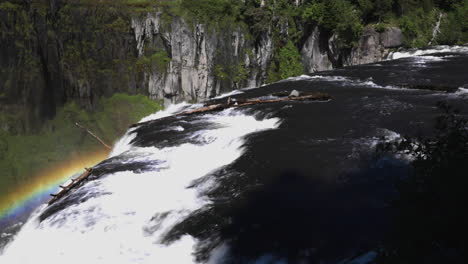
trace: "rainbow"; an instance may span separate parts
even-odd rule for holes
[[[58,165],[49,168],[40,172],[31,178],[28,182],[13,188],[9,191],[0,195],[0,220],[11,218],[33,209],[31,204],[35,201],[44,201],[49,194],[55,191],[59,185],[66,181],[75,174],[83,171],[85,167],[90,167],[107,158],[109,153],[110,152],[104,149],[78,157],[74,157],[65,161]]]

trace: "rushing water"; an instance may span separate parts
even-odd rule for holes
[[[457,107],[466,115],[468,110],[468,50],[464,47],[438,47],[421,51],[393,53],[392,57],[400,59],[301,76],[255,89],[242,90],[231,94],[231,98],[272,98],[275,93],[295,90],[325,92],[333,97],[328,102],[280,102],[188,116],[172,116],[178,112],[201,105],[180,104],[145,118],[146,124],[131,129],[116,145],[109,158],[96,166],[91,180],[52,206],[38,208],[4,250],[0,263],[251,263],[366,263],[375,256],[373,252],[390,224],[387,203],[396,193],[393,183],[409,171],[405,160],[375,160],[373,156],[375,145],[380,139],[393,140],[403,135],[431,134],[434,118],[439,114],[435,102],[443,100]],[[214,99],[224,101],[226,97]]]

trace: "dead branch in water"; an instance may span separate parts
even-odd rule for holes
[[[50,201],[49,199],[48,205],[50,205],[54,203],[58,200],[65,196],[71,190],[76,187],[89,177],[92,173],[93,169],[91,168],[85,168],[85,172],[75,179],[71,179],[71,183],[69,185],[65,186],[61,186],[59,187],[63,189],[58,192],[59,193],[49,195],[53,197]]]
[[[104,146],[109,149],[112,149],[112,147],[107,144],[101,139],[93,133],[88,129],[84,127],[83,126],[76,122],[75,125],[84,130],[89,134],[95,138],[97,140]]]
[[[271,99],[263,99],[265,100],[260,99],[242,100],[236,101],[228,99],[227,103],[214,104],[206,106],[196,109],[183,112],[178,115],[187,115],[197,113],[227,109],[225,108],[240,107],[261,104],[272,103],[286,101],[292,101],[315,100],[327,100],[331,98],[328,94],[318,93],[314,94],[305,95],[301,96],[287,97]]]

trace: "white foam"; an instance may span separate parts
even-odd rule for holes
[[[282,81],[294,81],[307,80],[311,79],[311,76],[307,75],[299,75],[301,76],[291,77],[290,77]]]
[[[310,77],[311,80],[317,79],[315,80],[325,81],[338,82],[349,81],[353,81],[350,78],[342,76],[330,76],[315,75]]]
[[[229,109],[216,114],[209,114],[202,117],[216,124],[218,128],[202,131],[192,136],[205,144],[184,144],[179,146],[159,149],[154,147],[143,148],[133,147],[127,149],[125,156],[131,157],[132,161],[164,161],[158,167],[159,171],[146,172],[137,174],[127,170],[103,176],[82,186],[78,191],[82,192],[100,194],[81,203],[70,206],[44,220],[40,225],[37,221],[38,212],[28,221],[11,244],[5,250],[4,255],[0,256],[0,263],[12,263],[19,264],[42,263],[56,264],[69,263],[73,264],[130,263],[195,263],[193,252],[197,240],[188,235],[169,245],[160,243],[164,236],[173,226],[181,221],[194,211],[210,203],[200,192],[210,188],[216,180],[208,178],[202,186],[194,188],[188,188],[196,180],[223,166],[231,163],[242,155],[243,137],[251,133],[278,127],[280,119],[274,118],[259,121],[234,109]]]
[[[215,99],[219,99],[235,95],[244,93],[243,91],[239,90],[233,90],[233,91],[219,95],[219,96],[212,98]]]
[[[461,95],[461,94],[465,95],[463,94],[468,94],[468,88],[459,87],[455,93],[456,94]]]
[[[430,62],[434,62],[441,61],[445,60],[445,57],[429,56],[415,56],[417,57],[413,57],[413,66],[420,67],[428,67],[427,63],[428,64]]]
[[[173,104],[166,108],[165,110],[159,111],[146,117],[142,118],[139,122],[139,123],[144,122],[146,122],[162,118],[176,114],[190,107],[191,108],[195,108],[200,106],[200,104],[190,104],[186,102],[184,102],[177,104]]]
[[[439,46],[435,46],[428,49],[410,50],[393,52],[388,55],[387,60],[390,60],[411,57],[420,56],[438,53],[468,53],[468,46],[450,46],[443,45]],[[425,56],[428,60],[435,59],[435,58],[439,59],[443,59],[439,57],[429,56]]]
[[[200,106],[200,104],[194,104],[192,105],[185,102],[182,103],[171,105],[164,110],[159,111],[155,113],[141,119],[138,123],[146,122],[166,117],[176,114],[184,110],[189,109],[195,108]],[[116,143],[114,145],[109,157],[113,157],[121,154],[128,151],[132,148],[131,142],[136,138],[136,134],[132,133],[134,129],[129,129],[123,137]],[[176,127],[175,130],[178,131],[182,131],[179,129],[183,127]]]
[[[388,85],[384,86],[376,84],[376,83],[371,80],[366,80],[368,81],[359,82],[361,81],[356,81],[355,80],[354,85],[363,85],[369,87],[382,89],[395,90],[408,90],[410,89],[406,89],[399,87]]]
[[[133,129],[128,130],[126,133],[122,138],[118,140],[116,144],[114,144],[113,148],[109,156],[109,157],[113,157],[121,154],[131,149],[132,145],[131,146],[131,141],[136,138],[136,134],[132,133]]]
[[[463,87],[459,87],[454,93],[441,93],[436,95],[443,95],[447,96],[448,99],[455,99],[464,98],[468,97],[468,88]]]
[[[182,126],[173,126],[175,127],[170,127],[166,129],[162,129],[165,131],[172,131],[181,132],[185,130]]]
[[[287,81],[291,81],[308,80],[312,80],[329,81],[333,82],[350,81],[355,81],[348,77],[342,76],[333,76],[313,75],[311,76],[307,75],[299,75],[301,76],[291,77],[281,81],[279,82]]]
[[[383,89],[396,90],[410,90],[399,87],[389,85],[383,86],[375,83],[372,78],[369,78],[365,80],[353,79],[352,79],[348,77],[340,76],[328,76],[316,75],[309,78],[312,80],[316,80],[334,82],[341,82],[341,85],[346,86],[363,86],[373,88]]]

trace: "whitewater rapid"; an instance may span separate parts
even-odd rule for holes
[[[445,53],[468,53],[468,46],[454,46],[440,45],[436,46],[430,47],[426,49],[416,49],[404,50],[392,52],[388,55],[387,60],[392,60],[404,58],[414,57],[418,56],[429,60],[431,59],[433,60],[442,59],[434,56],[428,56],[426,55]]]
[[[215,180],[209,178],[195,187],[190,187],[194,181],[210,174],[209,173],[233,162],[242,155],[243,138],[249,134],[279,127],[280,120],[276,118],[258,120],[238,110],[229,109],[218,113],[205,115],[200,118],[216,125],[216,128],[199,131],[190,136],[197,139],[198,144],[189,143],[159,149],[155,147],[137,147],[130,144],[135,137],[131,130],[117,143],[110,157],[124,157],[126,163],[158,161],[152,170],[137,174],[131,171],[122,171],[105,175],[80,187],[79,191],[91,195],[86,201],[75,203],[39,222],[39,217],[46,207],[42,206],[33,214],[0,257],[0,263],[28,264],[35,263],[59,264],[66,263],[85,263],[89,264],[108,263],[195,263],[193,252],[197,240],[187,235],[169,245],[163,244],[163,238],[169,230],[196,210],[208,205],[210,201],[201,194],[216,184]],[[143,119],[142,121],[153,120],[173,114],[189,107],[185,103],[174,106]],[[174,128],[173,133],[183,132],[180,128]]]

